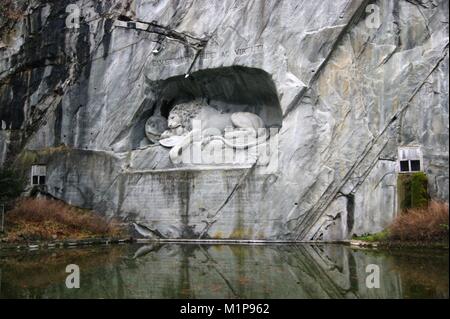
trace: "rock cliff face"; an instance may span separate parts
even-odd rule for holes
[[[397,213],[398,147],[419,146],[423,155],[422,168],[428,174],[430,195],[434,198],[448,201],[448,1],[383,1],[342,0],[336,1],[261,1],[152,0],[64,1],[34,1],[18,10],[13,21],[3,18],[0,51],[0,162],[5,165],[21,165],[26,168],[37,163],[47,165],[47,190],[54,196],[75,204],[146,225],[155,236],[169,238],[225,238],[284,240],[333,240],[383,230]],[[246,166],[206,167],[175,165],[170,161],[168,150],[147,140],[144,128],[147,119],[157,113],[166,117],[174,104],[202,98],[222,110],[257,112],[269,126],[280,129],[275,137],[276,149],[272,150],[269,168]]]

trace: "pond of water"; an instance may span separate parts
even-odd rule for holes
[[[328,244],[256,245],[157,244],[125,244],[127,245],[97,246],[78,248],[61,248],[31,251],[0,251],[0,298],[449,298],[448,273],[449,267],[447,250],[394,250],[390,251],[354,249],[348,246]],[[80,289],[70,289],[66,288],[66,267],[70,264],[77,264],[80,270]]]

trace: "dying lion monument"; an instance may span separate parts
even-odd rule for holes
[[[167,130],[162,133],[158,142],[163,146],[171,149],[169,153],[170,158],[173,163],[179,163],[183,151],[195,142],[199,142],[202,149],[210,143],[219,143],[225,147],[231,148],[236,150],[249,148],[257,145],[267,139],[265,124],[261,117],[253,113],[245,112],[223,113],[214,108],[202,101],[194,101],[194,102],[179,104],[174,107],[169,114],[167,122]]]

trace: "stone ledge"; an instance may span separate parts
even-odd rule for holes
[[[0,243],[0,250],[13,250],[11,249],[20,250],[35,250],[42,249],[63,248],[85,246],[98,245],[121,244],[134,242],[131,238],[122,239],[116,238],[106,238],[102,239],[96,238],[91,238],[93,239],[74,240],[56,241],[52,242],[20,243]]]
[[[166,169],[132,170],[127,170],[120,173],[123,174],[147,174],[156,173],[177,172],[187,172],[194,171],[198,172],[205,171],[226,171],[239,170],[250,169],[253,165],[230,166],[222,166],[215,165],[211,166],[200,166],[188,167],[170,168]]]
[[[350,246],[363,247],[368,247],[375,248],[379,246],[379,243],[377,242],[369,242],[358,240],[350,240],[349,242]]]
[[[175,239],[152,239],[140,238],[135,240],[138,243],[159,243],[188,244],[211,244],[218,245],[239,244],[246,245],[244,244],[257,245],[283,245],[308,244],[342,244],[342,242],[318,241],[304,241],[282,240],[262,240],[240,239]]]

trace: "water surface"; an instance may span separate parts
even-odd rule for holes
[[[30,251],[0,251],[0,298],[448,298],[448,251],[436,250],[426,251],[422,250],[392,251],[354,249],[343,245],[306,244],[292,245],[220,245],[165,244],[161,245],[123,245]],[[65,270],[69,263],[81,267],[80,289],[67,289],[65,283],[67,274]],[[366,284],[366,265],[377,265],[380,271],[380,287],[369,289]]]

